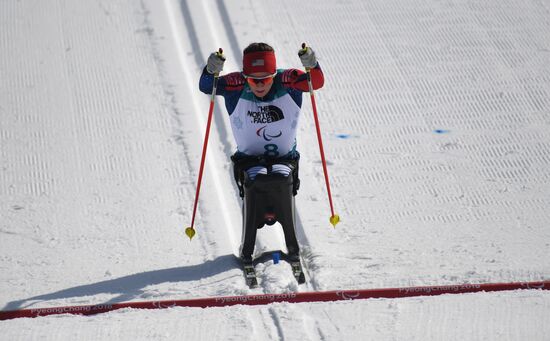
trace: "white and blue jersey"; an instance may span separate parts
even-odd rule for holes
[[[229,114],[232,130],[239,152],[249,156],[265,156],[269,158],[278,158],[283,157],[296,150],[296,136],[302,101],[302,93],[309,90],[305,73],[296,69],[288,69],[284,70],[278,70],[270,90],[264,97],[260,98],[255,96],[244,78],[240,72],[231,73],[218,79],[217,94],[223,96],[225,100],[225,105]],[[211,94],[214,80],[214,76],[208,73],[205,68],[200,78],[199,87],[201,91],[207,94]],[[318,67],[311,69],[311,78],[314,89],[322,87],[324,81],[321,69]]]

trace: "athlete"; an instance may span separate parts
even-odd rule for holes
[[[296,135],[302,101],[302,93],[309,91],[306,72],[296,69],[277,69],[275,52],[271,46],[265,43],[252,43],[243,50],[243,68],[241,72],[233,72],[218,78],[216,94],[224,97],[234,137],[237,144],[237,151],[232,157],[235,177],[243,202],[243,234],[240,255],[244,263],[251,263],[256,237],[256,230],[266,224],[270,225],[279,221],[283,228],[289,260],[299,260],[299,246],[295,235],[294,198],[299,187],[298,170],[299,153],[296,148]],[[215,78],[223,69],[225,58],[221,53],[215,52],[210,55],[200,78],[199,87],[204,94],[211,94]],[[313,89],[320,89],[324,83],[324,77],[314,52],[310,47],[304,47],[298,54],[302,64],[310,73]]]

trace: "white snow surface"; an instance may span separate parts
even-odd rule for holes
[[[550,279],[550,2],[546,0],[318,0],[314,1],[132,0],[25,0],[0,2],[0,302],[1,310],[130,301],[197,298],[208,296],[494,282],[538,281]],[[88,317],[68,315],[0,321],[1,340],[137,340],[550,340],[550,293],[537,290],[327,303],[280,304],[201,309],[124,310]],[[315,49],[325,74],[326,84],[316,95],[336,211],[343,221],[333,230],[309,98],[305,95],[298,141],[302,187],[297,198],[297,226],[308,283],[298,287],[286,263],[258,265],[260,288],[249,290],[235,261],[241,237],[240,200],[233,182],[229,157],[235,150],[223,101],[217,100],[196,224],[197,236],[190,242],[183,231],[190,224],[209,99],[198,90],[198,79],[208,54],[222,46],[227,57],[225,72],[240,70],[243,47],[254,41],[266,41],[276,48],[279,67],[301,67],[296,53],[304,41]],[[284,248],[279,225],[259,230],[257,252]]]

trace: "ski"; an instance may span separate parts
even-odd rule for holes
[[[301,264],[300,261],[293,261],[291,262],[290,263],[292,268],[292,272],[296,280],[299,284],[301,284],[305,283],[305,275]]]
[[[243,263],[243,270],[245,278],[246,283],[249,288],[254,288],[258,286],[258,281],[256,275],[255,269],[253,263]]]
[[[291,269],[293,276],[298,283],[298,284],[302,284],[306,282],[304,270],[298,256],[291,257],[284,253],[280,251],[270,251],[264,253],[257,257],[252,260],[245,261],[241,258],[240,260],[242,267],[245,280],[247,286],[252,289],[258,287],[258,282],[257,275],[255,270],[255,266],[259,263],[264,263],[269,260],[274,259],[273,254],[280,254],[281,258],[291,265]]]

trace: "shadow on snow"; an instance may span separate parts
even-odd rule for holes
[[[221,256],[213,260],[208,261],[202,264],[184,267],[179,267],[145,272],[126,276],[119,278],[73,287],[47,294],[32,297],[25,299],[10,302],[1,310],[15,310],[29,307],[37,303],[36,301],[43,301],[91,296],[102,294],[119,294],[119,296],[115,297],[104,303],[118,303],[131,300],[145,293],[143,289],[149,286],[165,283],[176,282],[194,281],[213,276],[238,267],[238,261],[235,255],[231,254]]]

